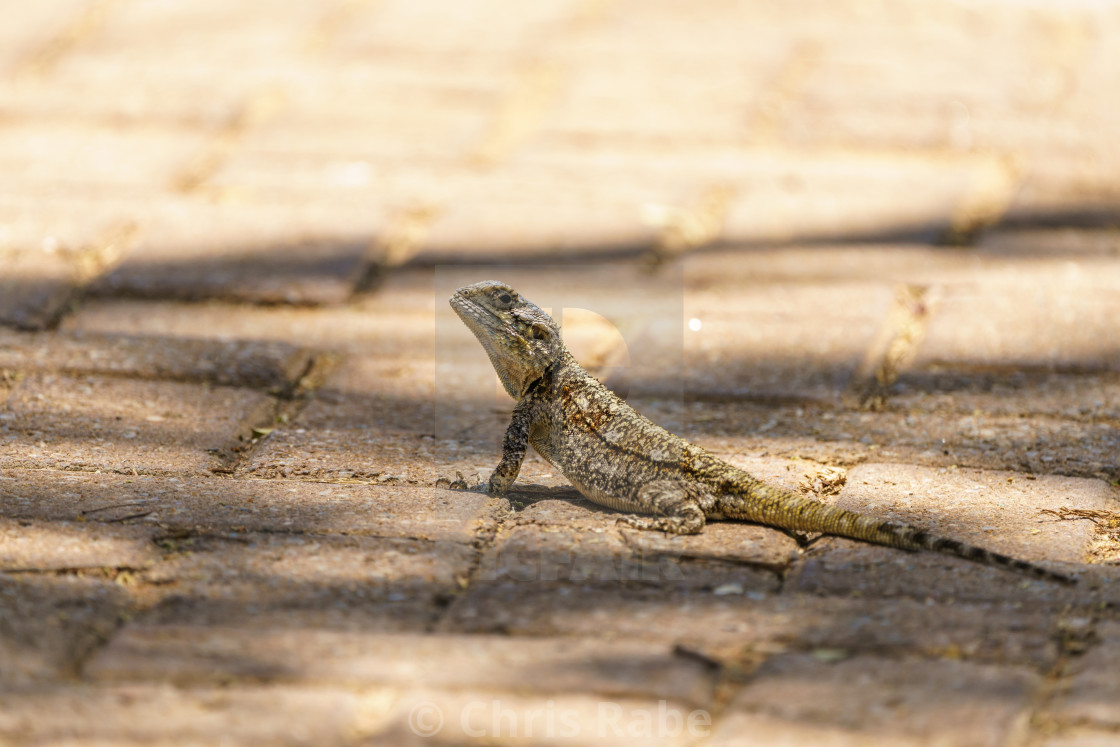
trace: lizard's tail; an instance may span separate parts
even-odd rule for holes
[[[930,534],[926,530],[876,519],[769,486],[759,481],[753,481],[745,486],[739,486],[742,496],[746,498],[746,511],[741,508],[728,516],[801,531],[819,532],[912,551],[924,550],[956,556],[983,564],[1002,568],[1069,585],[1077,583],[1076,578],[1046,569],[1037,565],[955,540]]]

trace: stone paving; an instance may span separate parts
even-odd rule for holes
[[[1120,4],[1105,0],[1006,2],[514,0],[248,0],[8,0],[0,30],[0,719],[0,744],[391,744],[988,745],[1064,747],[1120,744],[1120,98]],[[1080,585],[1067,589],[944,557],[909,554],[826,537],[807,544],[762,526],[715,522],[698,537],[670,537],[622,528],[533,454],[508,499],[473,490],[496,463],[510,406],[483,354],[444,303],[450,288],[489,277],[507,279],[562,317],[572,351],[648,416],[768,481],[879,517],[902,520],[1076,574]]]

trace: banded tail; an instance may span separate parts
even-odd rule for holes
[[[934,535],[915,527],[883,521],[765,485],[758,480],[745,486],[744,492],[750,512],[732,517],[801,531],[818,532],[911,551],[923,550],[960,557],[978,563],[1022,573],[1037,578],[1069,585],[1077,584],[1076,578],[1044,568],[1029,562],[991,551],[956,540]]]

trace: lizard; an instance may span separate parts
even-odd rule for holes
[[[770,485],[648,420],[584,369],[564,345],[558,323],[506,283],[485,280],[456,290],[449,299],[452,308],[485,349],[505,391],[517,402],[504,438],[502,456],[486,487],[491,495],[504,495],[516,479],[530,445],[584,496],[596,504],[627,513],[618,520],[634,528],[682,535],[700,533],[708,520],[743,520],[788,531],[826,534],[904,550],[942,553],[1060,583],[1073,584],[1077,579],[1025,561],[932,533],[924,529],[866,516]]]

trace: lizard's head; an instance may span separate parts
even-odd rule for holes
[[[484,347],[505,389],[511,396],[518,400],[560,355],[564,349],[558,325],[537,306],[524,298],[508,285],[497,281],[485,281],[460,288],[449,298],[451,306]]]

